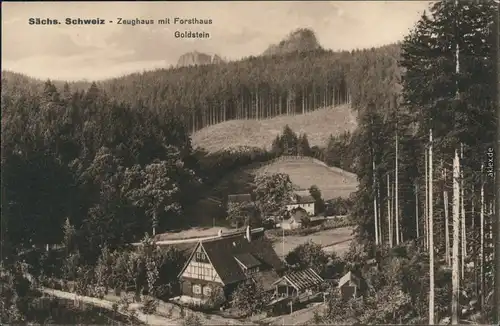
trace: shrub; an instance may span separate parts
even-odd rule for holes
[[[207,305],[209,306],[213,309],[219,309],[223,304],[226,300],[224,293],[221,288],[217,287],[215,287],[212,291],[210,297],[208,298]]]
[[[157,311],[158,305],[158,300],[155,299],[150,297],[147,297],[145,300],[144,305],[141,307],[141,311],[145,314],[153,314]]]
[[[193,314],[189,314],[182,322],[182,326],[201,326],[203,325],[200,319],[197,315]]]

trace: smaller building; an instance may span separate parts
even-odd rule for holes
[[[290,212],[290,218],[282,221],[280,226],[284,229],[294,229],[301,228],[303,223],[303,219],[308,218],[309,216],[305,209],[304,209],[300,207],[296,207],[298,208],[293,208]]]
[[[317,295],[321,293],[321,286],[324,282],[324,279],[320,276],[312,269],[308,267],[308,269],[288,273],[272,284],[275,286],[274,301],[279,301],[284,298],[289,298],[295,301],[304,302],[308,301]]]
[[[193,250],[184,267],[179,274],[179,279],[181,287],[181,295],[194,301],[206,301],[214,291],[222,293],[225,298],[229,298],[231,294],[238,285],[247,280],[251,279],[262,284],[265,291],[274,289],[272,284],[278,279],[281,272],[285,267],[274,250],[272,243],[265,235],[263,228],[250,230],[248,226],[246,230],[225,235],[220,232],[218,237],[199,241]]]
[[[309,216],[314,216],[315,214],[315,201],[313,197],[309,195],[306,191],[297,191],[291,196],[290,201],[286,206],[287,210],[290,211],[297,208],[301,208],[305,210]]]
[[[349,271],[339,280],[338,285],[339,290],[340,288],[341,295],[344,300],[348,300],[351,298],[357,297],[360,293],[362,282],[361,278],[355,275],[350,271]]]

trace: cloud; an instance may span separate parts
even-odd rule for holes
[[[9,60],[18,60],[29,57],[36,56],[73,56],[98,49],[93,45],[79,45],[67,34],[55,30],[48,34],[41,29],[36,29],[25,34],[19,33],[14,29],[6,29],[2,28],[2,59]]]
[[[420,12],[428,6],[428,2],[410,1],[323,1],[261,2],[257,1],[225,2],[93,2],[10,2],[2,4],[2,64],[5,69],[23,72],[45,78],[59,76],[70,79],[83,78],[94,79],[127,73],[134,69],[141,70],[175,64],[181,54],[195,50],[234,59],[260,54],[271,44],[277,43],[293,30],[306,27],[314,30],[321,45],[334,50],[377,46],[398,41],[418,19]],[[102,26],[39,26],[27,24],[30,17],[50,18],[63,20],[67,17],[78,18],[99,18],[116,21],[118,17],[129,19],[160,19],[171,17],[212,19],[213,24],[200,26],[188,25],[162,25],[132,26],[109,24]],[[205,31],[211,34],[211,38],[194,40],[176,39],[173,34],[177,30]]]

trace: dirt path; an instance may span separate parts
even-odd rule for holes
[[[72,300],[77,300],[86,303],[99,307],[111,310],[113,309],[113,302],[106,300],[85,296],[83,296],[72,293],[46,288],[42,288],[41,291],[52,296],[65,299]],[[172,319],[168,319],[164,317],[156,315],[145,314],[136,309],[136,318],[141,321],[149,325],[180,325],[180,322]],[[131,304],[131,308],[138,308],[138,305],[135,307]]]
[[[308,324],[309,325],[313,323],[314,315],[315,312],[319,312],[323,309],[324,305],[323,303],[315,303],[310,306],[306,308],[293,312],[290,314],[279,316],[267,318],[259,322],[264,323],[271,325],[304,325]]]
[[[160,301],[157,310],[156,314],[144,314],[138,309],[143,305],[140,303],[133,303],[129,305],[129,311],[136,311],[135,317],[142,322],[148,325],[181,325],[184,318],[180,316],[180,308],[177,306],[167,302]],[[120,298],[114,295],[109,294],[103,299],[79,295],[73,293],[47,288],[42,288],[41,291],[52,296],[64,299],[76,300],[99,307],[111,310],[113,309],[113,304],[118,302]],[[243,325],[244,323],[233,319],[225,318],[219,316],[206,314],[199,312],[192,311],[186,308],[184,310],[186,314],[193,314],[199,317],[203,325]]]

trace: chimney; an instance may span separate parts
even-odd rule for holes
[[[219,229],[218,233],[218,237],[222,237],[222,229]]]
[[[247,226],[246,229],[246,237],[249,243],[250,241],[251,243],[251,235],[250,226]]]

